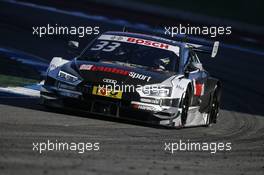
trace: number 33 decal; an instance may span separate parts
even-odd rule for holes
[[[115,49],[121,45],[120,43],[116,42],[111,42],[111,43],[107,41],[101,41],[92,48],[90,49],[94,51],[99,50],[101,50],[107,52],[111,52],[115,50]]]

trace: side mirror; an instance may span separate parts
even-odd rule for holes
[[[76,56],[80,54],[79,46],[79,42],[75,41],[68,41],[68,53],[71,54],[75,55]]]
[[[196,68],[200,70],[203,70],[203,67],[201,63],[192,63],[192,65],[195,69]]]
[[[78,49],[79,47],[79,42],[75,41],[69,41],[68,44],[69,47],[74,49]]]
[[[184,76],[187,77],[189,77],[190,71],[189,70],[185,70],[184,72]]]

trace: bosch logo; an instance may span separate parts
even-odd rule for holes
[[[135,38],[131,38],[130,36],[127,40],[127,42],[131,43],[135,43],[137,44],[149,46],[163,49],[169,49],[169,45],[167,44],[156,42],[148,40],[141,39]]]
[[[105,79],[107,78],[103,79],[103,82],[106,83],[116,84],[118,82],[116,80],[110,79]]]

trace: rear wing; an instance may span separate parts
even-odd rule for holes
[[[199,52],[207,53],[211,54],[211,57],[214,58],[217,54],[219,46],[219,41],[215,41],[213,45],[203,45],[191,43],[185,43],[189,46],[188,47],[192,48],[192,50]]]
[[[211,54],[212,59],[213,58],[217,55],[219,47],[219,41],[216,41],[214,42],[210,40],[206,39],[204,39],[196,37],[191,37],[184,35],[178,35],[174,37],[174,40],[177,41],[184,43],[190,48],[195,51],[198,52],[206,53]]]

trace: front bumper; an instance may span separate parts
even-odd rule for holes
[[[49,86],[43,85],[40,92],[41,96],[41,103],[48,106],[63,108],[64,107],[68,109],[81,111],[89,113],[112,117],[121,118],[126,118],[130,120],[143,121],[148,123],[161,125],[172,126],[181,126],[180,120],[179,118],[181,110],[179,108],[166,106],[166,107],[158,105],[144,103],[140,102],[130,101],[126,101],[97,96],[89,94],[85,94],[81,92],[63,89],[60,89],[54,86]]]

